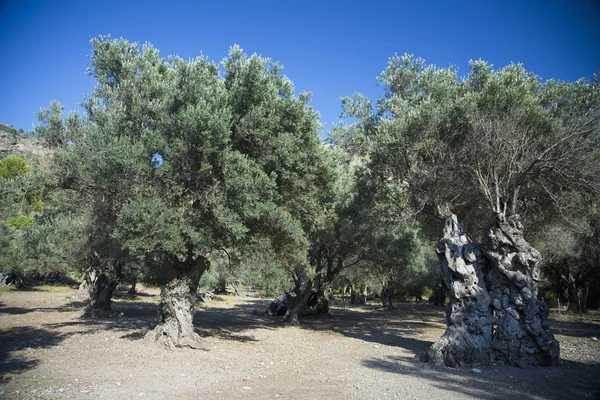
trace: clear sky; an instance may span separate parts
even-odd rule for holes
[[[90,39],[100,34],[154,44],[164,57],[175,53],[186,59],[202,54],[217,62],[225,57],[231,44],[240,44],[248,54],[256,52],[283,64],[297,91],[313,91],[312,104],[321,115],[326,130],[339,119],[340,107],[339,97],[361,92],[371,98],[379,98],[382,92],[374,81],[393,54],[411,53],[439,66],[458,65],[461,76],[467,73],[469,59],[483,59],[499,67],[512,62],[520,62],[544,79],[574,80],[581,77],[591,78],[600,67],[600,0],[399,1],[258,1],[171,1],[0,0],[0,122],[30,131],[35,119],[35,113],[55,98],[69,109],[79,109],[78,103],[93,90],[94,80],[86,75],[87,56],[91,51]]]

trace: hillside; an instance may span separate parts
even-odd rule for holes
[[[39,139],[28,136],[25,133],[19,132],[12,128],[4,124],[0,123],[0,159],[2,159],[8,155],[13,154],[23,156],[27,158],[32,157],[43,157],[49,154],[50,150],[44,147],[42,143]]]

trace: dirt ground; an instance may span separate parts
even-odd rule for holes
[[[281,326],[279,317],[268,317],[261,314],[269,300],[222,296],[197,310],[194,320],[198,333],[205,338],[206,351],[183,349],[170,352],[144,340],[144,334],[156,323],[158,295],[152,289],[139,296],[117,299],[115,307],[125,315],[121,318],[92,320],[81,319],[83,303],[74,300],[75,289],[43,287],[34,292],[0,291],[0,398],[131,399],[220,399],[241,398],[316,399],[589,399],[600,398],[600,342],[590,339],[600,336],[600,313],[594,312],[582,322],[577,318],[557,317],[552,322],[554,332],[561,345],[561,365],[549,368],[518,369],[504,366],[496,366],[477,372],[430,366],[421,360],[429,346],[444,332],[443,310],[422,304],[398,304],[396,311],[384,311],[374,305],[352,308],[344,306],[333,308],[331,317],[306,318],[300,327]]]

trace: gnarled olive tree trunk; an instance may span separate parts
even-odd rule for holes
[[[446,220],[443,237],[438,244],[443,279],[449,289],[450,301],[447,317],[448,328],[442,338],[429,349],[428,358],[432,363],[455,367],[468,367],[476,365],[487,365],[493,361],[521,367],[555,364],[559,358],[559,345],[547,328],[548,307],[537,299],[540,254],[523,239],[523,228],[516,216],[507,217],[497,215],[481,244],[474,243],[465,235],[454,214]]]
[[[539,264],[541,260],[540,253],[524,239],[522,225],[516,215],[508,217],[498,215],[482,241],[482,250],[491,264],[486,277],[489,292],[492,299],[492,307],[497,318],[492,343],[493,356],[495,360],[514,366],[547,366],[556,364],[559,359],[559,344],[549,331],[547,320],[550,311],[545,303],[537,299],[537,283],[539,279]]]
[[[193,322],[194,312],[194,303],[199,282],[202,275],[211,266],[207,257],[200,256],[188,262],[178,263],[175,276],[161,288],[161,300],[159,306],[159,324],[146,335],[147,339],[158,342],[172,349],[179,347],[188,347],[198,349],[202,348],[200,336],[194,330]]]
[[[329,281],[325,281],[318,290],[315,294],[316,295],[315,300],[315,308],[317,315],[325,315],[329,314],[330,306],[329,306],[331,294],[331,284]]]
[[[112,297],[115,290],[119,284],[122,277],[122,267],[120,264],[113,267],[102,268],[97,265],[90,266],[83,274],[82,282],[79,287],[78,296],[83,299],[89,300],[89,303],[85,311],[85,315],[91,317],[101,317],[112,316],[115,312],[112,306]]]
[[[485,260],[478,245],[470,240],[463,231],[455,215],[451,215],[446,221],[443,231],[443,237],[438,243],[437,252],[441,262],[441,271],[444,282],[448,289],[450,301],[446,313],[447,330],[444,334],[428,351],[428,359],[430,363],[455,367],[485,366],[491,363],[492,326],[495,319],[492,314],[490,306],[491,301],[487,291],[484,276]]]
[[[308,308],[307,302],[315,295],[312,289],[314,280],[306,278],[295,278],[296,282],[294,292],[296,296],[287,296],[287,310],[285,316],[284,314],[283,322],[295,325],[300,325],[299,316],[302,311]]]

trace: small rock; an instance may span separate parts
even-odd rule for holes
[[[247,386],[242,387],[243,390],[251,390],[251,387]]]
[[[509,390],[512,390],[514,388],[511,386],[509,386]]]
[[[66,390],[64,388],[60,388],[57,390],[61,393],[62,393]]]
[[[598,338],[596,337],[591,337],[591,340],[594,341],[598,341]]]
[[[138,396],[143,396],[144,394],[145,393],[142,392],[138,393]]]
[[[121,382],[116,382],[116,385],[119,386],[121,385]]]
[[[481,373],[482,371],[480,369],[476,368],[472,368],[472,372],[475,373]]]
[[[120,312],[117,316],[117,318],[123,318],[124,317],[124,313],[122,312]]]

